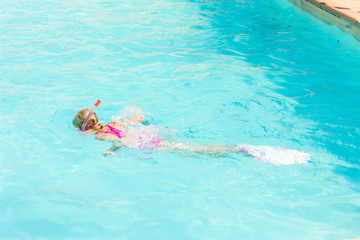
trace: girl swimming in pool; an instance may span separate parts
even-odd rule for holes
[[[114,150],[122,146],[141,149],[158,149],[164,151],[170,151],[183,150],[201,153],[212,154],[216,155],[220,154],[224,154],[228,152],[236,152],[232,149],[223,147],[207,146],[198,147],[185,145],[180,143],[176,143],[165,140],[164,137],[154,135],[140,136],[128,130],[128,126],[144,123],[144,117],[139,115],[134,116],[124,121],[115,121],[104,125],[100,123],[96,114],[89,109],[83,109],[78,112],[73,121],[74,126],[80,130],[83,134],[95,134],[97,139],[105,140],[114,142],[114,147],[104,152],[106,154],[113,154]],[[87,123],[85,125],[84,123],[88,116],[89,116]]]
[[[127,131],[127,125],[132,124],[140,124],[144,121],[144,117],[139,115],[131,117],[129,119],[122,121],[115,121],[104,125],[99,122],[96,113],[91,111],[90,109],[81,109],[75,117],[73,122],[74,126],[80,130],[81,132],[86,134],[89,133],[95,134],[98,139],[115,142],[117,147],[123,146],[132,147],[152,149],[159,148],[162,146],[163,137],[153,136],[149,140],[147,137],[146,141],[140,136],[135,136]],[[87,116],[89,116],[88,120],[86,124],[84,124]],[[112,153],[108,151],[107,153]]]
[[[96,114],[95,110],[100,103],[99,99],[92,109],[81,109],[76,115],[73,121],[74,126],[81,132],[88,135],[95,134],[98,139],[109,141],[113,141],[114,145],[111,149],[105,151],[104,154],[114,154],[114,150],[122,146],[140,149],[157,149],[163,151],[168,151],[180,153],[190,152],[218,156],[236,152],[241,152],[251,157],[278,165],[284,165],[298,163],[306,163],[309,158],[309,154],[293,150],[275,147],[265,146],[256,146],[239,144],[235,145],[214,146],[208,145],[201,145],[197,146],[184,144],[165,140],[163,136],[159,136],[153,133],[131,131],[130,126],[141,125],[144,121],[144,117],[140,115],[133,116],[123,121],[114,121],[104,125],[100,123]]]

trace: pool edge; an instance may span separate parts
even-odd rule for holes
[[[351,15],[352,12],[351,9],[341,9],[333,5],[335,4],[330,4],[330,0],[288,0],[293,3],[297,6],[309,12],[325,22],[329,24],[338,26],[342,30],[353,35],[360,42],[360,13],[359,16]]]

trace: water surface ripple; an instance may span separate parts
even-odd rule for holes
[[[0,238],[9,239],[49,238],[156,239],[334,239],[359,238],[360,212],[360,161],[360,97],[360,45],[354,38],[298,9],[286,0],[263,1],[259,0],[210,0],[68,1],[27,1],[0,1],[0,116],[2,127],[0,154]],[[168,137],[188,143],[273,145],[311,153],[312,158],[307,164],[276,166],[236,154],[216,158],[212,157],[125,149],[118,150],[116,156],[106,158],[101,152],[112,145],[78,133],[72,126],[72,118],[79,109],[91,106],[98,98],[103,101],[96,113],[107,122],[129,104],[138,104],[147,112],[152,124],[177,130]]]

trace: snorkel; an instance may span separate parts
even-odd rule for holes
[[[87,116],[86,117],[81,127],[81,131],[85,132],[86,131],[86,127],[89,120],[92,115],[95,111],[97,107],[98,107],[101,102],[102,101],[98,100],[97,101],[91,109]]]

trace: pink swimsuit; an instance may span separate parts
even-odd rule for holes
[[[118,137],[119,138],[121,138],[125,136],[124,134],[125,133],[115,128],[110,126],[111,125],[106,125],[106,127],[107,127],[111,130],[109,131],[104,131],[96,133],[96,134],[103,133],[107,133],[112,134]]]
[[[136,147],[136,148],[141,149],[154,149],[159,148],[161,147],[161,143],[164,139],[164,137],[153,136],[148,138],[138,137],[138,143]],[[120,130],[115,128],[108,125],[105,126],[111,130],[109,131],[104,131],[96,133],[96,134],[103,133],[113,134],[114,135],[121,139],[121,138],[125,137],[125,132],[121,131]]]

